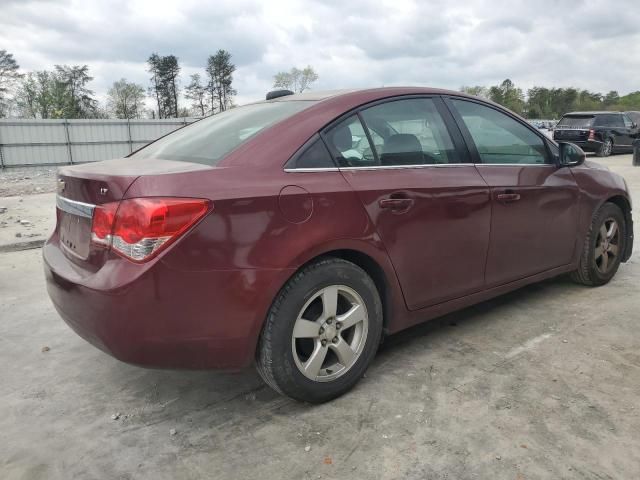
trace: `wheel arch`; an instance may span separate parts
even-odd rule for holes
[[[631,256],[633,245],[633,226],[631,212],[632,207],[629,199],[623,195],[617,194],[606,199],[602,204],[607,203],[612,203],[619,207],[622,211],[625,219],[626,231],[625,251],[622,257],[622,262],[626,262]]]
[[[308,264],[313,263],[323,258],[329,257],[338,258],[348,261],[356,265],[366,272],[373,281],[380,296],[383,308],[383,332],[388,334],[388,328],[392,313],[391,291],[387,275],[381,265],[369,255],[358,250],[347,248],[341,249],[331,250],[314,257],[299,268],[303,268]]]

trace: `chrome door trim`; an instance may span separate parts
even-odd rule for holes
[[[427,164],[405,165],[372,166],[363,166],[359,167],[355,166],[349,167],[306,168],[284,169],[284,171],[289,173],[304,172],[329,172],[359,170],[384,170],[397,169],[420,168],[432,168],[455,167],[465,167],[474,166],[474,163],[451,163],[449,164]]]
[[[69,199],[56,194],[56,204],[59,209],[67,213],[81,217],[92,218],[94,210],[96,206],[94,205]]]

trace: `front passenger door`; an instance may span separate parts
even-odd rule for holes
[[[551,156],[541,135],[532,128],[494,107],[470,100],[451,98],[446,101],[458,122],[480,173],[491,189],[492,202],[491,237],[487,260],[486,275],[487,287],[500,285],[571,263],[576,245],[576,238],[578,211],[578,187],[569,168],[558,168]]]

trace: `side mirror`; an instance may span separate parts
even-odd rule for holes
[[[560,156],[560,166],[565,166],[569,167],[578,166],[584,163],[586,156],[585,152],[581,148],[576,145],[572,143],[564,142],[559,142]]]

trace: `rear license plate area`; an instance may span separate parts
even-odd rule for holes
[[[67,251],[83,259],[87,258],[89,254],[91,233],[91,219],[67,213],[68,212],[60,212],[59,233],[60,242]]]

